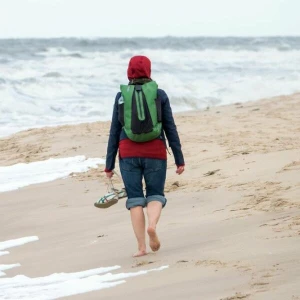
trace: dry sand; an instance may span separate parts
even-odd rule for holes
[[[178,299],[231,300],[237,299],[274,300],[300,300],[300,93],[241,104],[213,108],[198,112],[183,113],[175,115],[182,142],[186,161],[186,172],[181,176],[176,176],[173,157],[169,156],[168,177],[166,187],[168,202],[160,222],[158,231],[162,244],[160,252],[136,259],[130,256],[136,249],[135,239],[131,227],[129,215],[123,200],[105,211],[93,206],[94,201],[106,192],[103,167],[66,179],[30,186],[16,191],[0,193],[0,241],[27,236],[38,235],[41,241],[10,250],[10,255],[1,257],[1,264],[21,262],[21,267],[6,271],[7,275],[25,274],[29,276],[44,276],[57,272],[74,272],[91,268],[120,265],[123,273],[169,265],[169,269],[129,279],[126,283],[113,288],[71,297],[65,299]],[[82,154],[88,157],[104,157],[110,123],[97,123],[28,130],[0,140],[0,165],[6,166],[21,162],[29,162],[47,159],[51,157],[68,157]]]

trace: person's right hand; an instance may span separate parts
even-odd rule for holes
[[[114,174],[113,172],[106,172],[106,177],[108,178],[112,178]]]
[[[178,167],[177,168],[176,172],[179,176],[180,175],[184,172],[184,166],[180,166]]]

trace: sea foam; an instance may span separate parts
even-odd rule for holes
[[[54,159],[52,158],[44,161],[40,161],[29,163],[21,163],[10,166],[0,167],[0,192],[11,191],[23,187],[34,184],[52,181],[60,178],[64,178],[74,172],[76,173],[85,172],[92,168],[97,168],[101,164],[105,163],[104,159],[98,158],[90,158],[88,159],[84,156],[75,156],[77,157],[61,158]]]
[[[5,136],[20,130],[37,127],[110,120],[115,96],[119,89],[119,84],[126,84],[128,80],[126,75],[127,65],[131,56],[139,54],[146,55],[152,60],[152,78],[158,82],[159,86],[167,92],[174,112],[202,109],[208,106],[222,105],[299,92],[300,70],[300,38],[281,38],[176,38],[154,39],[99,39],[87,40],[75,39],[22,41],[22,45],[28,44],[30,51],[26,51],[26,47],[17,47],[19,41],[9,41],[2,45],[0,56],[0,136]],[[14,52],[9,51],[14,46]]]

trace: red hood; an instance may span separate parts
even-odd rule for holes
[[[151,78],[151,62],[147,57],[143,56],[135,56],[131,58],[128,66],[127,75],[129,80],[130,80],[138,78]]]

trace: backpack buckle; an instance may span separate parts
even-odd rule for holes
[[[142,90],[142,86],[140,85],[135,85],[135,90],[137,91],[141,91]]]

